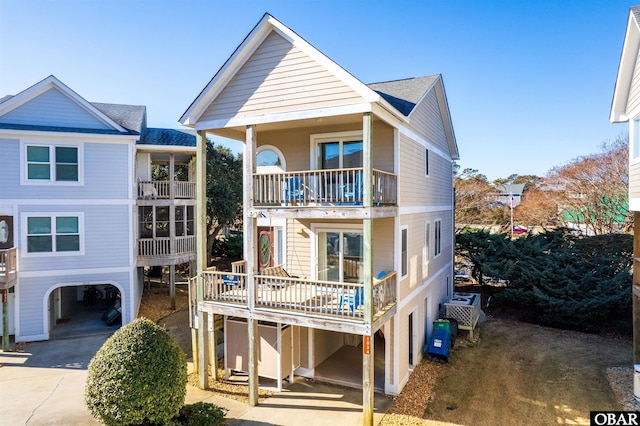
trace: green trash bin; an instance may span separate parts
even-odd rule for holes
[[[440,329],[444,329],[448,331],[450,336],[451,342],[451,347],[454,346],[458,331],[458,323],[456,319],[452,318],[443,318],[433,321],[434,331]]]

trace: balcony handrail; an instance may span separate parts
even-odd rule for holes
[[[267,275],[255,275],[255,308],[299,313],[307,315],[336,317],[345,319],[362,320],[364,311],[363,307],[364,301],[363,295],[364,285],[360,283],[339,282],[290,277],[283,277]],[[202,271],[205,301],[248,307],[248,293],[246,283],[246,273],[239,273],[219,271]],[[396,284],[396,273],[391,271],[380,280],[374,279],[373,286],[373,310],[374,316],[380,315],[396,302],[395,282]]]
[[[169,256],[177,254],[191,253],[196,251],[196,239],[195,235],[188,235],[186,236],[179,236],[175,237],[175,244],[173,249],[171,243],[171,237],[142,238],[138,238],[138,257],[148,257]]]
[[[254,184],[254,201],[256,205],[273,206],[308,206],[312,205],[319,206],[326,204],[342,206],[357,205],[363,205],[363,168],[344,168],[342,169],[327,169],[266,173],[257,173],[253,174]],[[376,206],[396,204],[397,178],[396,174],[373,169],[373,202]]]
[[[171,199],[171,182],[167,180],[139,180],[138,185],[138,199]],[[188,181],[173,181],[173,197],[177,199],[196,199],[196,182]]]

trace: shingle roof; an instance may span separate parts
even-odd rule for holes
[[[634,16],[636,21],[640,23],[640,6],[634,6],[630,8],[630,9]]]
[[[117,130],[105,129],[80,128],[76,127],[45,126],[37,125],[21,124],[0,123],[0,129],[23,130],[36,131],[59,132],[77,133],[100,134],[112,134],[116,135],[129,134],[133,135],[138,133],[130,132],[124,133]]]
[[[388,102],[405,116],[408,116],[418,102],[439,77],[438,75],[427,76],[398,80],[368,84],[367,86],[378,93]]]
[[[131,132],[141,133],[143,128],[146,126],[146,106],[117,104],[93,103],[90,104],[106,115],[118,124]]]
[[[148,145],[181,146],[196,147],[196,142],[195,131],[184,129],[182,129],[147,128],[144,132],[141,139],[137,144]]]

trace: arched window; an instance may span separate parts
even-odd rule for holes
[[[257,148],[256,163],[257,173],[270,173],[286,171],[285,159],[280,150],[273,146],[265,145]]]

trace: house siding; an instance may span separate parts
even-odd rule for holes
[[[433,88],[415,108],[410,117],[411,127],[413,129],[435,147],[445,152],[449,151],[445,133],[436,94]]]
[[[627,107],[626,112],[628,117],[631,114],[635,115],[640,107],[640,51],[636,60],[631,84],[627,101]]]
[[[630,198],[640,198],[640,162],[634,162],[630,164],[629,175],[629,194]]]
[[[48,182],[40,184],[32,182],[22,186],[20,179],[21,168],[25,167],[20,161],[27,161],[19,154],[22,147],[19,139],[0,139],[0,144],[2,151],[0,158],[0,179],[4,184],[0,192],[0,197],[6,199],[40,199],[47,198],[55,191],[55,199],[123,199],[129,197],[129,190],[132,185],[131,171],[129,169],[129,160],[131,144],[100,142],[79,142],[82,147],[83,157],[79,159],[80,165],[84,171],[83,176],[83,184],[58,184],[54,182]],[[38,139],[27,137],[24,143],[38,143],[56,145],[68,143],[76,146],[78,142],[62,139]]]
[[[452,170],[451,161],[433,152],[429,156],[429,177],[425,175],[425,164],[426,148],[422,145],[401,134],[400,139],[400,169],[399,176],[400,198],[400,206],[404,207],[409,206],[452,205]]]
[[[199,121],[217,120],[320,108],[344,105],[364,101],[361,97],[354,92],[345,84],[319,64],[277,33],[272,32],[241,68],[201,117]]]
[[[51,271],[73,269],[122,267],[131,265],[129,243],[130,235],[134,232],[129,227],[130,219],[128,206],[108,205],[87,206],[77,205],[57,205],[35,206],[19,206],[19,218],[16,222],[16,231],[20,238],[16,242],[20,251],[20,272],[29,272],[46,270]],[[23,222],[22,218],[31,214],[50,213],[67,213],[83,213],[84,223],[84,233],[80,236],[84,243],[84,254],[54,255],[39,255],[27,254],[24,245],[26,233],[26,229],[22,229]]]
[[[107,130],[112,128],[89,112],[57,89],[51,88],[33,99],[1,116],[0,117],[0,123],[6,123],[28,125],[50,126]]]

